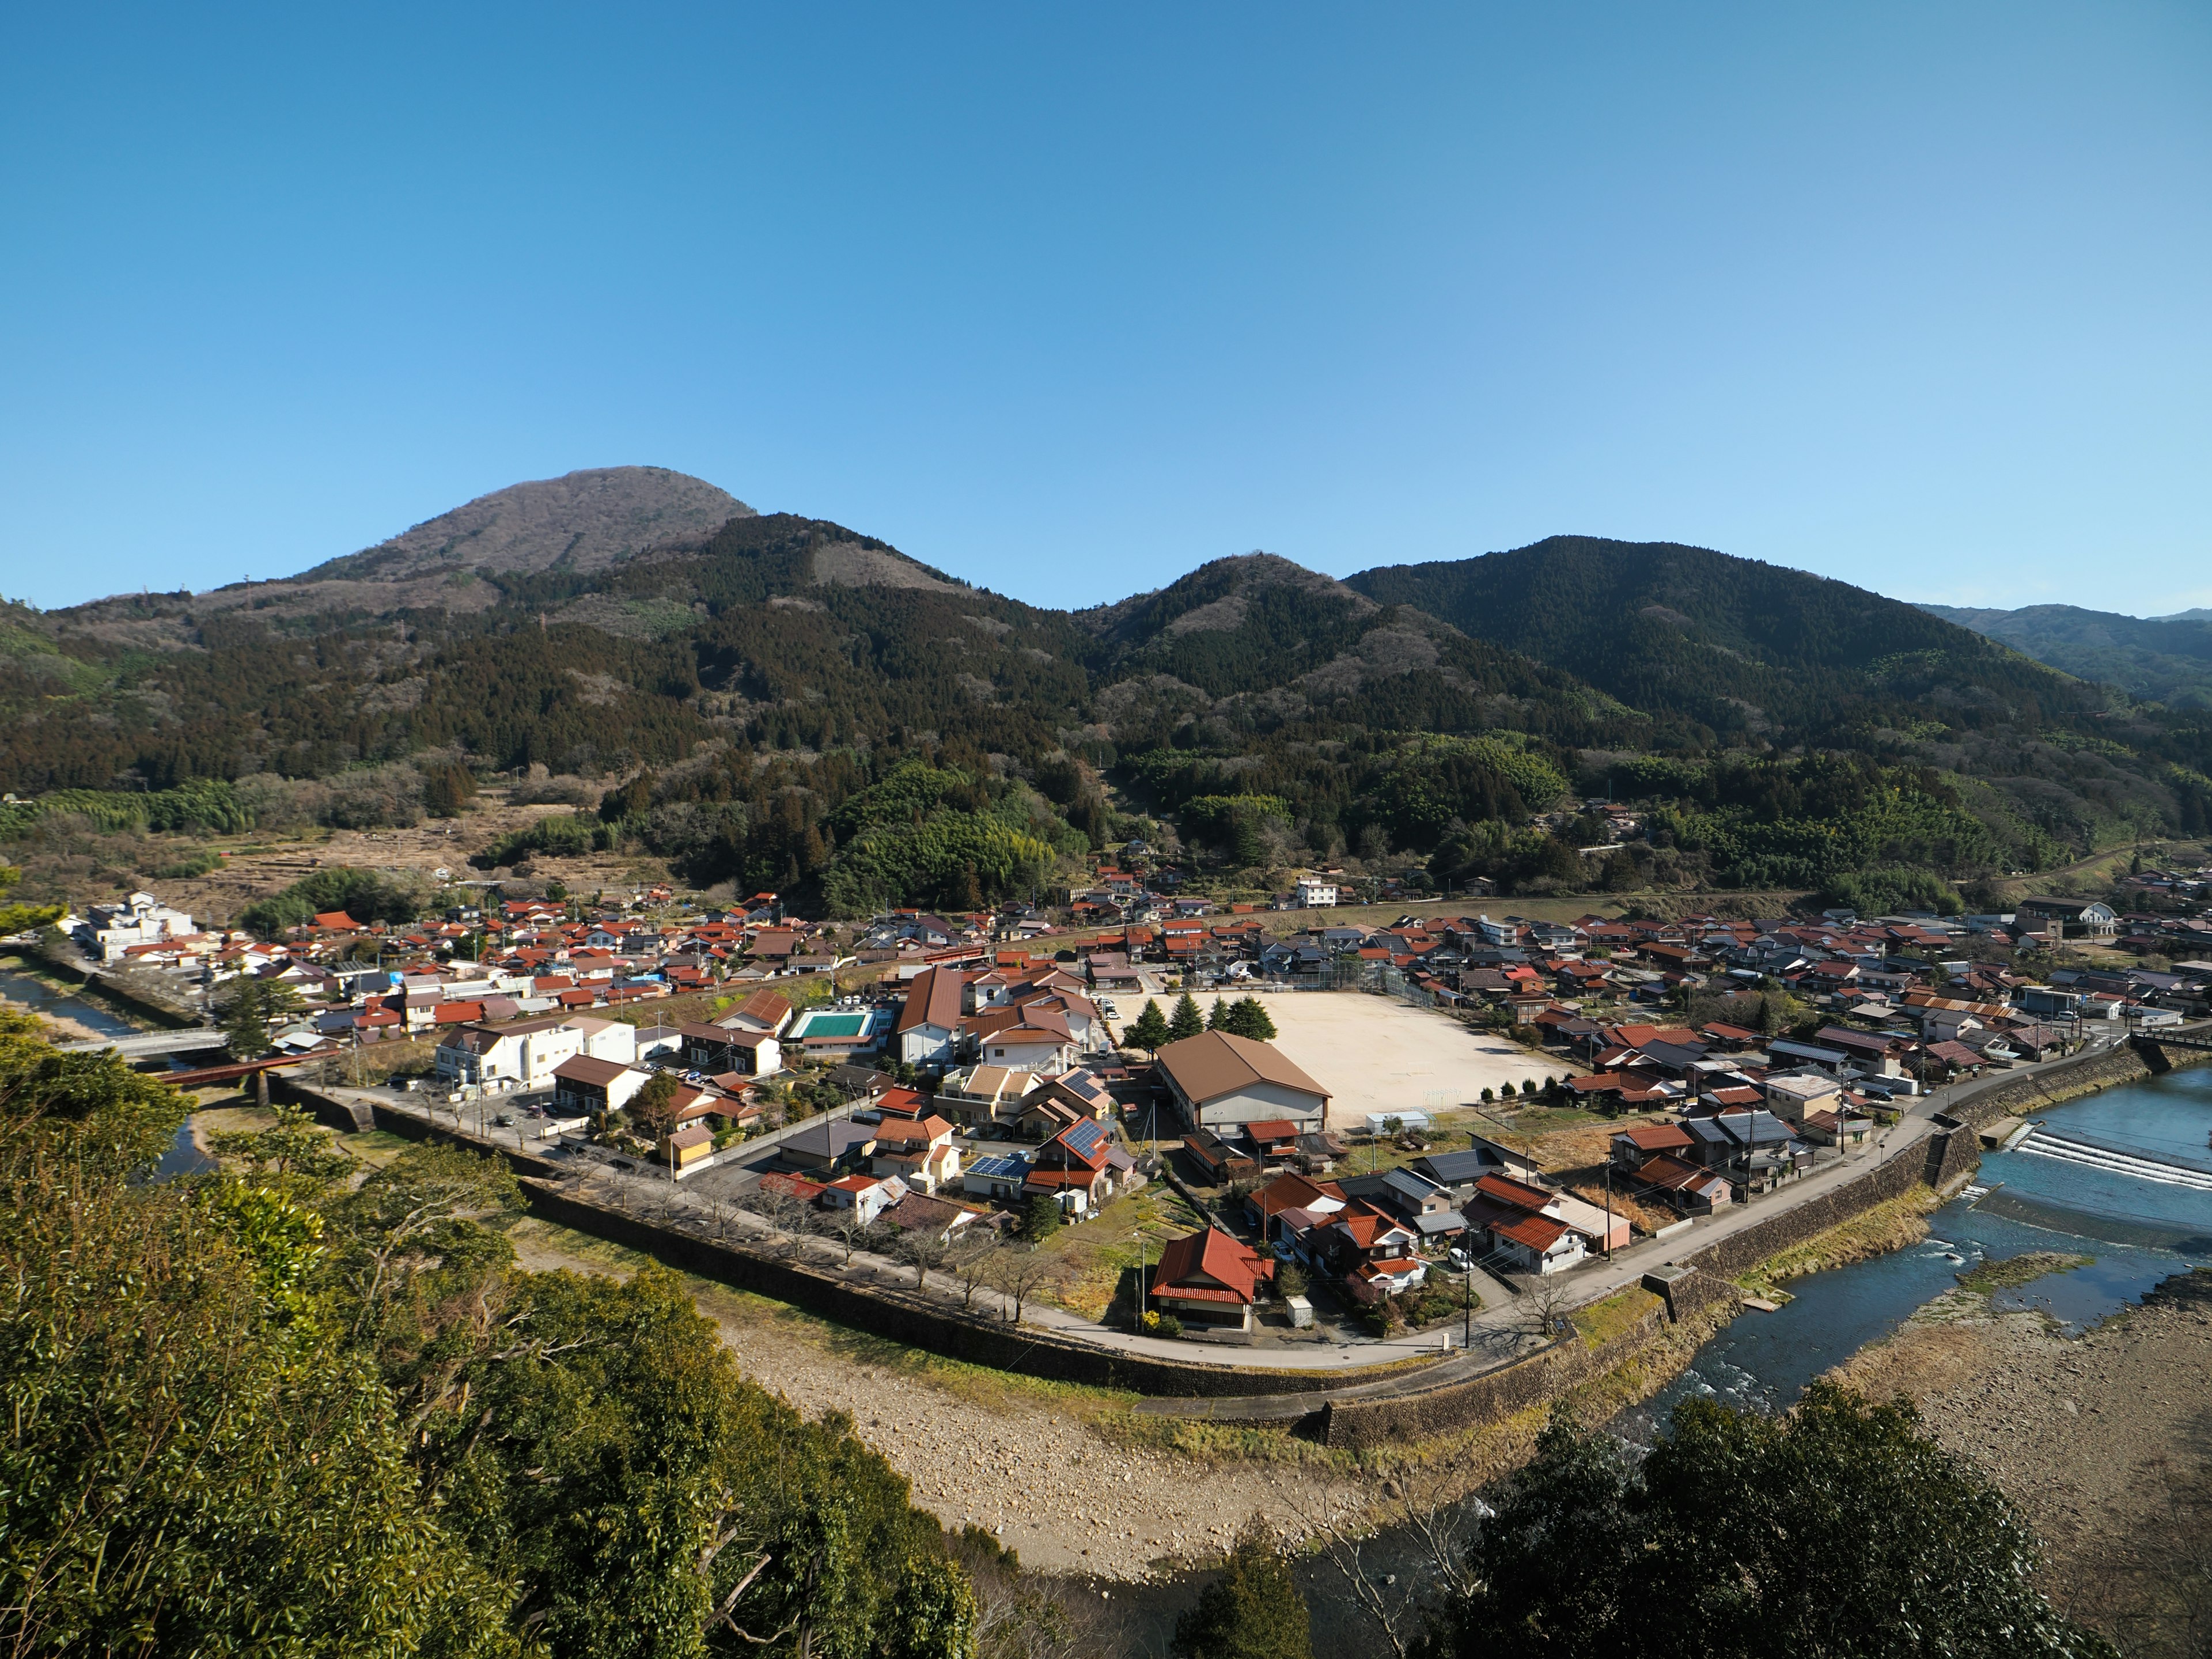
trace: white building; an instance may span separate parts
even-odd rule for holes
[[[1316,877],[1301,877],[1297,880],[1294,896],[1297,908],[1335,907],[1339,902],[1339,885]]]
[[[524,1021],[501,1027],[477,1022],[457,1027],[441,1040],[435,1056],[438,1075],[457,1084],[499,1085],[525,1088],[550,1085],[555,1068],[584,1051],[584,1034],[568,1021],[556,1017]]]
[[[137,890],[119,904],[91,906],[88,920],[73,931],[80,944],[106,964],[120,961],[129,948],[194,933],[193,917],[166,905],[151,894]]]

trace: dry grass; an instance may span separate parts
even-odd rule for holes
[[[1612,1210],[1649,1235],[1678,1219],[1673,1212],[1663,1207],[1648,1206],[1622,1194],[1617,1185],[1609,1195]],[[1602,1209],[1609,1200],[1603,1182],[1585,1180],[1568,1186],[1565,1190]]]
[[[1746,1290],[1777,1301],[1790,1299],[1781,1287],[1788,1279],[1840,1267],[1902,1249],[1926,1236],[1929,1227],[1926,1216],[1942,1201],[1932,1189],[1919,1185],[1905,1194],[1876,1206],[1737,1276],[1735,1282]]]

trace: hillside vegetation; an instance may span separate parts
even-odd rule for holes
[[[485,868],[635,842],[693,880],[773,887],[841,911],[896,902],[955,905],[1035,893],[1139,822],[1229,869],[1260,872],[1346,854],[1443,881],[1484,876],[1514,891],[1785,885],[1943,895],[1977,878],[2050,866],[2135,835],[2206,830],[2212,747],[2205,714],[2092,685],[1923,610],[1835,582],[1697,548],[1559,538],[1512,552],[1332,579],[1266,554],[1215,561],[1163,590],[1082,613],[1042,610],[975,588],[834,521],[746,510],[653,540],[573,477],[471,502],[447,524],[290,580],[206,595],[141,595],[0,618],[0,782],[37,803],[0,811],[0,836],[64,822],[212,834],[252,822],[280,799],[325,822],[363,823],[462,810],[476,775],[538,769],[593,781],[580,816],[543,819],[478,858]],[[1612,848],[1579,797],[1641,802],[1650,834]],[[669,473],[647,482],[696,520],[705,486]]]

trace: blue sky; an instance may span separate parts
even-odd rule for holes
[[[1042,604],[1088,604],[1163,584],[1206,559],[1261,547],[1329,571],[1483,553],[1561,532],[1688,541],[1836,575],[1904,597],[1989,605],[2063,601],[2146,614],[2212,602],[2212,10],[2193,5],[1297,6],[1194,7],[16,8],[0,65],[0,592],[40,604],[292,573],[515,480],[626,462],[695,471],[759,507],[832,517],[980,583]]]

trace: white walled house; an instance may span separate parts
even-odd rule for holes
[[[457,1028],[441,1040],[435,1054],[439,1076],[459,1084],[505,1084],[525,1088],[550,1084],[558,1066],[584,1052],[584,1035],[574,1023],[556,1017],[525,1021],[501,1028],[477,1022]]]

